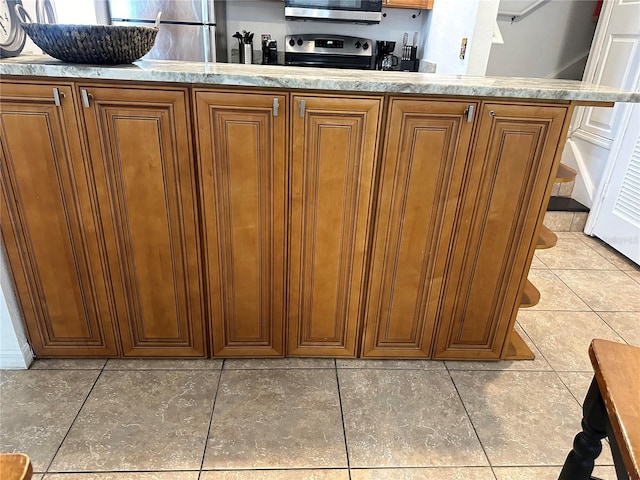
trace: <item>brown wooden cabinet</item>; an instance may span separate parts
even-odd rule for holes
[[[383,0],[383,6],[386,7],[410,8],[421,9],[433,9],[434,0]]]
[[[501,357],[514,322],[526,283],[526,276],[536,245],[546,201],[549,195],[559,154],[558,145],[566,125],[568,106],[483,103],[472,157],[465,175],[460,202],[460,213],[452,249],[452,258],[434,354],[435,358],[462,358],[497,359]]]
[[[392,96],[387,98],[386,129],[381,131],[383,97],[370,95],[291,94],[281,91],[162,87],[94,82],[52,85],[45,81],[4,81],[0,92],[1,234],[31,343],[37,356],[263,356],[295,356],[496,359],[512,356],[515,315],[524,298],[532,295],[525,276],[543,231],[542,220],[572,105],[563,104]],[[195,107],[194,124],[190,117],[189,93]],[[378,141],[385,141],[378,165]]]
[[[99,237],[98,221],[93,189],[89,178],[91,165],[84,159],[75,108],[72,85],[52,84],[7,83],[3,81],[0,96],[1,225],[2,237],[32,348],[37,356],[114,356],[119,353],[103,278],[104,254]]]
[[[367,265],[366,256],[372,219],[372,201],[374,189],[374,176],[382,99],[378,97],[308,96],[292,97],[291,206],[291,219],[289,245],[289,299],[288,354],[295,356],[355,356],[361,311],[364,300],[364,284]]]
[[[125,356],[205,356],[206,352],[198,217],[195,166],[192,152],[191,129],[187,89],[111,86],[83,84],[77,87],[78,98],[83,100],[82,112],[93,171],[108,267],[104,272],[111,293]]]
[[[460,192],[474,124],[467,121],[468,108],[477,109],[477,102],[427,100],[414,98],[391,98],[389,107],[386,144],[382,156],[376,222],[372,245],[371,270],[365,314],[366,323],[362,355],[368,357],[430,357],[433,332],[442,306],[441,299],[452,254],[450,247]]]
[[[206,267],[207,293],[211,325],[213,352],[215,356],[282,356],[284,345],[286,262],[288,154],[287,118],[288,114],[287,95],[279,94],[196,90],[194,95],[203,233],[203,254]]]

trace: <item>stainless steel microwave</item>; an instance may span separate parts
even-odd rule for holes
[[[380,22],[382,17],[382,0],[285,0],[285,19],[292,19],[332,21],[337,21],[374,24]]]

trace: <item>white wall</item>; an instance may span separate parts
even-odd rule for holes
[[[96,8],[93,1],[89,0],[55,0],[55,6],[58,23],[75,24],[93,24],[97,23],[96,18]]]
[[[474,31],[467,49],[467,53],[468,65],[466,75],[485,75],[492,47],[492,42],[500,0],[480,0],[478,5]]]
[[[499,0],[435,0],[433,9],[427,21],[426,27],[427,35],[423,58],[428,61],[437,64],[436,73],[447,74],[457,74],[484,75],[491,47],[491,40],[496,17]],[[467,38],[467,47],[465,59],[459,59],[461,43],[463,38]]]
[[[33,356],[25,335],[21,316],[3,250],[0,243],[0,369],[27,368],[33,359]],[[22,54],[39,54],[43,52],[27,37]],[[36,22],[35,0],[23,0],[23,5],[32,19]]]
[[[42,54],[42,50],[34,44],[32,40],[27,36],[26,39],[25,45],[21,53],[27,55],[30,54]],[[25,9],[35,23],[36,20],[36,15],[35,0],[23,0],[22,3]]]
[[[484,75],[491,48],[491,42],[499,0],[436,0],[432,11],[424,11],[409,9],[383,8],[384,17],[379,25],[360,25],[310,21],[284,21],[284,2],[276,0],[238,0],[227,3],[227,29],[230,36],[237,31],[247,30],[255,33],[255,38],[259,39],[261,33],[269,33],[278,43],[279,51],[284,49],[283,43],[285,35],[303,33],[334,33],[361,36],[375,40],[389,40],[397,42],[396,55],[400,54],[403,33],[407,31],[411,42],[414,32],[419,32],[418,54],[421,59],[437,64],[436,73],[447,74],[459,74]],[[466,59],[459,59],[460,42],[463,37],[468,38]],[[231,58],[231,50],[237,48],[236,39],[229,39],[229,54]]]
[[[96,10],[93,2],[86,0],[79,1],[75,0],[54,0],[52,3],[56,15],[57,23],[80,24],[93,24],[98,23],[96,20]],[[43,54],[42,50],[33,43],[31,39],[27,36],[26,42],[22,54]],[[22,0],[23,5],[34,22],[37,21],[36,14],[35,0]]]
[[[228,54],[231,59],[231,49],[237,49],[238,45],[237,40],[231,37],[236,31],[246,30],[255,33],[254,40],[254,50],[259,50],[260,35],[264,33],[270,34],[272,39],[277,40],[279,52],[284,50],[284,39],[286,35],[307,33],[338,34],[360,36],[374,40],[388,40],[397,42],[396,55],[400,55],[403,33],[407,32],[411,41],[414,32],[420,32],[419,44],[423,44],[423,31],[430,12],[408,9],[383,8],[385,16],[379,25],[367,25],[312,21],[285,21],[284,16],[284,2],[276,0],[235,0],[227,3]]]
[[[0,369],[23,369],[28,367],[33,360],[33,356],[25,335],[19,308],[13,289],[7,263],[3,252],[0,245]]]
[[[544,78],[559,78],[581,80],[596,26],[592,16],[597,2],[593,0],[550,0],[528,14],[514,21],[501,15],[498,22],[505,44],[493,44],[487,69],[487,75],[500,76],[514,76]],[[500,11],[519,11],[536,2],[532,0],[502,0]]]

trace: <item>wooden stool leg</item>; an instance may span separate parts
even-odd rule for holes
[[[583,407],[582,432],[578,433],[574,439],[573,450],[569,453],[558,480],[589,480],[593,471],[596,459],[602,451],[601,439],[607,436],[607,425],[608,421],[606,409],[595,378],[594,378],[585,399]]]
[[[607,423],[607,436],[608,438],[616,472],[616,476],[618,480],[629,480],[629,476],[626,469],[621,453],[611,426],[611,422],[609,420]]]

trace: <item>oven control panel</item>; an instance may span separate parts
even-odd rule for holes
[[[338,35],[314,34],[299,34],[285,36],[285,53],[328,55],[358,56],[369,57],[373,56],[373,42],[369,39],[364,38]]]

